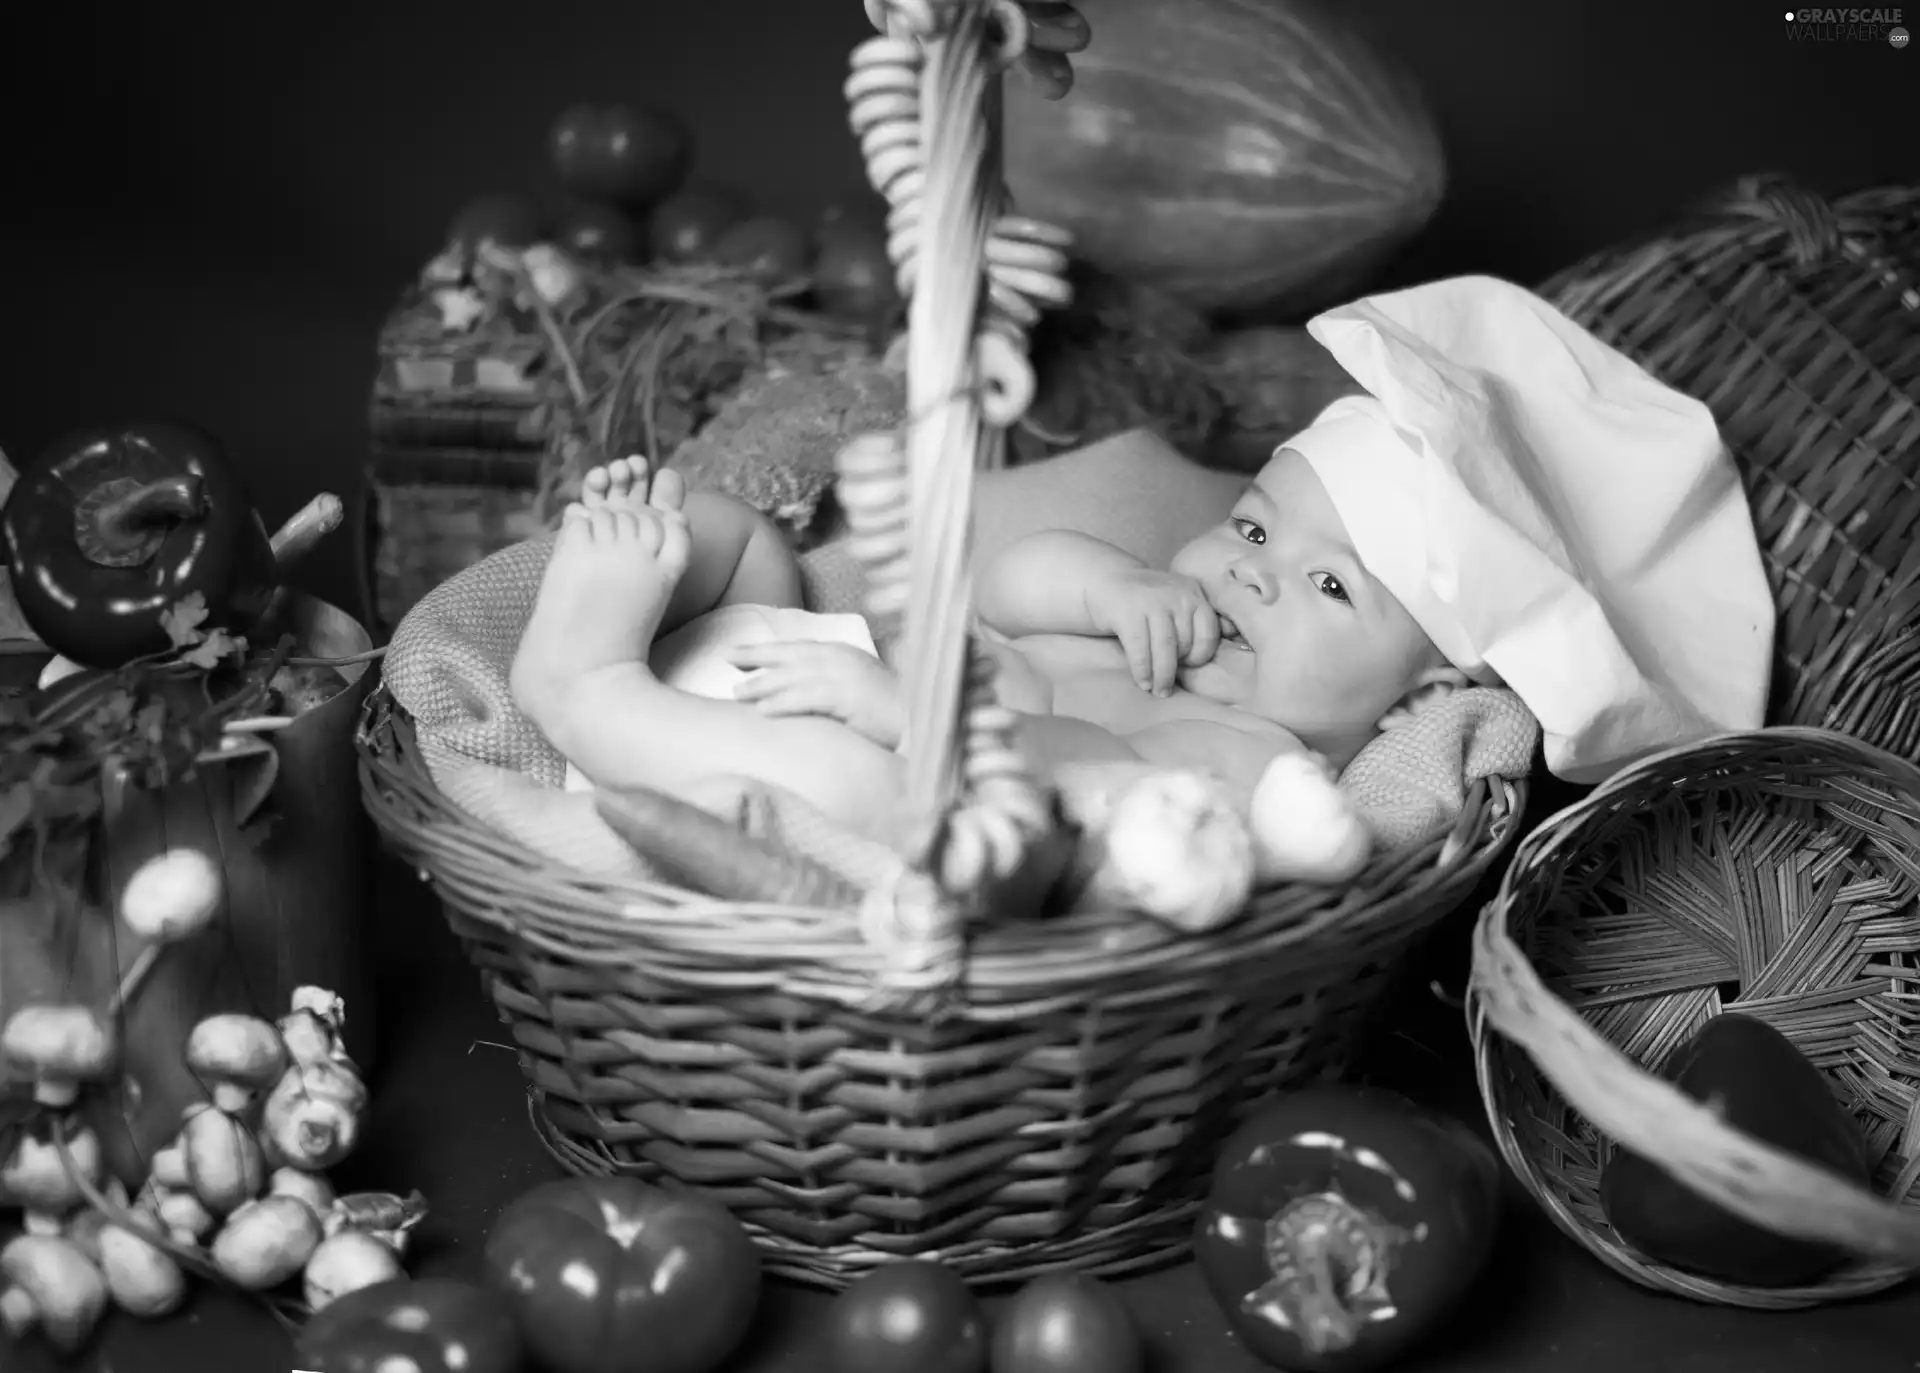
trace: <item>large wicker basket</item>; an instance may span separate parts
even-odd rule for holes
[[[1741,468],[1779,609],[1779,666],[1771,696],[1774,722],[1834,728],[1906,757],[1920,755],[1920,477],[1920,185],[1868,189],[1831,203],[1781,177],[1744,179],[1679,227],[1572,266],[1540,289],[1550,301],[1664,381],[1710,406]]]
[[[1558,1226],[1614,1269],[1656,1290],[1743,1307],[1788,1308],[1884,1289],[1920,1268],[1920,775],[1920,495],[1920,188],[1893,186],[1828,203],[1775,179],[1746,182],[1704,220],[1568,272],[1552,288],[1561,305],[1669,381],[1711,404],[1743,467],[1782,616],[1772,729],[1680,750],[1629,768],[1527,837],[1478,928],[1470,1017],[1487,1111],[1506,1158]],[[1862,1125],[1876,1166],[1874,1198],[1757,1147],[1655,1077],[1661,1059],[1710,1017],[1730,1008],[1770,1021],[1815,1062]],[[1599,1172],[1621,1146],[1653,1160],[1700,1193],[1779,1233],[1835,1240],[1861,1257],[1819,1283],[1788,1290],[1730,1284],[1652,1262],[1618,1240],[1599,1205]]]
[[[1268,889],[1232,925],[1183,937],[1126,911],[987,923],[952,936],[942,1013],[876,1006],[876,959],[859,911],[732,905],[687,890],[593,879],[548,863],[461,813],[432,785],[409,722],[385,695],[373,702],[361,740],[363,798],[386,839],[432,881],[516,1040],[538,1132],[567,1170],[669,1178],[704,1188],[748,1223],[773,1273],[836,1287],[901,1256],[938,1257],[973,1282],[1009,1281],[1058,1267],[1114,1273],[1185,1253],[1216,1142],[1258,1094],[1340,1071],[1395,962],[1421,932],[1467,897],[1515,832],[1524,790],[1507,782],[1477,787],[1450,835],[1377,859],[1349,886]],[[912,518],[902,667],[916,714],[908,738],[963,737],[971,768],[993,733],[991,696],[955,642],[911,637],[966,602],[959,577],[972,465],[993,460],[994,420],[974,413],[983,402],[1002,407],[1018,385],[983,398],[970,378],[983,347],[1004,367],[1020,326],[1004,316],[1006,279],[982,292],[983,231],[968,196],[995,197],[986,181],[955,198],[988,150],[992,88],[951,36],[910,47],[935,22],[977,27],[1008,9],[978,0],[889,0],[890,34],[861,47],[850,96],[904,97],[917,88],[904,69],[926,57],[918,98],[947,105],[924,125],[925,218],[913,289],[909,381]],[[917,197],[912,179],[881,175],[903,144],[875,135],[865,143],[882,193]],[[1047,261],[1048,231],[1016,220],[1026,240],[998,260]],[[945,337],[979,308],[995,338]]]

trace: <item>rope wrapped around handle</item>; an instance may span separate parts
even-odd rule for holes
[[[889,202],[889,250],[908,309],[908,415],[903,434],[875,434],[852,440],[840,454],[838,494],[849,525],[852,552],[868,576],[868,611],[904,679],[908,746],[904,805],[925,827],[925,840],[909,859],[934,875],[950,899],[948,919],[914,922],[924,981],[959,977],[961,912],[996,882],[1008,879],[1053,824],[1054,808],[1014,747],[1014,718],[994,697],[992,663],[971,635],[972,597],[968,565],[975,473],[1002,463],[1005,430],[1025,413],[1035,389],[1026,336],[1044,308],[1068,302],[1066,233],[1009,213],[998,164],[997,85],[1003,71],[1026,55],[1033,28],[1018,0],[866,0],[869,15],[883,32],[856,48],[845,93],[871,185]]]

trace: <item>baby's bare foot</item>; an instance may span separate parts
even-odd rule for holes
[[[680,511],[684,502],[684,482],[679,473],[667,470],[653,472],[646,457],[632,455],[589,470],[583,479],[582,504],[588,508],[635,509],[650,506],[659,510]]]
[[[690,549],[685,519],[676,508],[602,504],[576,504],[567,508],[509,677],[516,705],[551,737],[582,723],[565,719],[573,689],[584,678],[609,668],[643,668],[663,615],[688,562]]]

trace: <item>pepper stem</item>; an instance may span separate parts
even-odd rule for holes
[[[1305,1248],[1301,1287],[1295,1293],[1295,1327],[1304,1346],[1315,1353],[1324,1353],[1350,1347],[1358,1337],[1362,1325],[1345,1302],[1345,1284],[1325,1246],[1314,1244]]]
[[[1274,1278],[1258,1295],[1277,1304],[1305,1348],[1319,1355],[1355,1345],[1367,1323],[1392,1301],[1384,1289],[1386,1254],[1393,1235],[1381,1219],[1366,1212],[1334,1190],[1298,1198],[1268,1221],[1266,1229],[1267,1261]]]
[[[82,550],[95,563],[112,566],[142,561],[157,549],[160,536],[168,526],[200,518],[206,513],[202,478],[189,472],[143,482],[114,483],[94,501],[82,504],[77,532]]]

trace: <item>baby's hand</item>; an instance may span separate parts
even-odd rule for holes
[[[830,642],[784,641],[741,646],[729,655],[734,665],[752,674],[736,685],[736,698],[772,716],[817,715],[837,719],[876,744],[889,749],[898,748],[904,728],[904,711],[898,676],[875,656],[848,644]]]
[[[1213,658],[1220,641],[1219,620],[1195,579],[1169,572],[1140,567],[1103,579],[1087,591],[1087,608],[1096,627],[1120,640],[1135,679],[1142,689],[1163,696],[1171,693],[1180,665],[1198,666]]]

